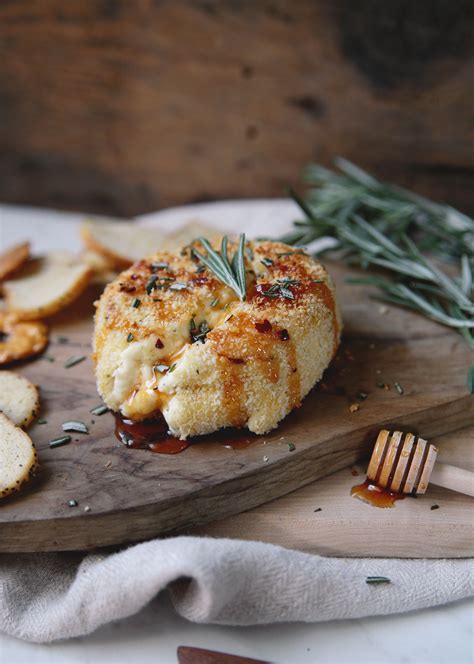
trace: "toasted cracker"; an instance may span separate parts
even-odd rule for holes
[[[15,424],[22,427],[27,427],[38,414],[40,405],[38,388],[26,378],[14,372],[4,370],[0,372],[0,412],[2,412]]]
[[[19,321],[14,314],[9,314],[4,312],[0,312],[0,365],[6,364],[20,360],[29,358],[43,351],[47,345],[49,339],[47,326],[42,321]]]
[[[31,472],[37,465],[37,454],[33,444],[29,436],[18,426],[2,413],[0,413],[0,497],[5,497],[14,491],[19,490],[21,486],[29,477]]]
[[[25,242],[13,246],[0,254],[0,282],[3,281],[21,267],[28,259],[30,255],[30,242]]]
[[[102,255],[111,262],[115,269],[120,270],[127,268],[136,261],[163,247],[164,234],[155,228],[146,228],[130,222],[110,222],[86,221],[81,228],[81,236],[87,248]]]
[[[4,283],[4,293],[9,311],[14,313],[23,320],[30,320],[50,316],[65,308],[79,296],[90,282],[92,275],[91,268],[74,256],[70,254],[58,252],[30,261],[15,278]]]
[[[188,243],[202,235],[210,239],[221,234],[213,228],[198,221],[193,221],[172,234],[165,234],[155,227],[149,227],[141,226],[133,222],[112,222],[86,221],[81,228],[81,235],[88,250],[90,260],[96,260],[97,254],[107,261],[108,265],[119,271],[125,269],[143,257],[159,250],[172,250]]]

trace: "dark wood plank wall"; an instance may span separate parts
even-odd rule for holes
[[[336,154],[343,155],[380,174],[466,209],[473,209],[474,152],[472,0],[270,0],[1,0],[0,5],[0,200],[129,215],[178,203],[216,198],[283,195],[286,184],[297,182],[302,167],[313,159],[328,165]]]

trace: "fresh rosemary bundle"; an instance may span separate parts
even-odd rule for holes
[[[294,222],[294,230],[282,238],[284,242],[294,245],[307,245],[317,239],[329,236],[336,240],[335,245],[323,251],[336,251],[341,258],[350,264],[364,268],[375,267],[378,273],[350,280],[350,282],[375,286],[378,290],[377,299],[413,309],[438,322],[459,330],[474,349],[474,306],[473,297],[474,241],[474,220],[451,207],[436,203],[400,187],[382,182],[344,159],[337,159],[338,173],[316,165],[310,166],[306,172],[306,181],[311,187],[304,200],[294,192],[290,193],[305,215],[305,220]],[[454,264],[456,275],[450,276],[431,259],[441,260]]]

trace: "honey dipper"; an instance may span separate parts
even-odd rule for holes
[[[474,473],[458,467],[442,463],[435,464],[438,452],[437,448],[422,438],[409,433],[394,431],[381,430],[378,435],[367,472],[368,479],[377,485],[392,492],[410,494],[425,494],[429,482],[470,496],[474,496]]]

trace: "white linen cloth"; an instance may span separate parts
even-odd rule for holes
[[[194,622],[236,625],[244,625],[294,621],[312,622],[402,612],[443,604],[474,595],[472,559],[444,560],[347,559],[326,558],[284,549],[273,545],[246,541],[188,537],[148,541],[116,553],[0,554],[0,631],[29,641],[46,642],[90,633],[105,623],[135,614],[165,588],[169,588],[175,608],[184,617]],[[225,202],[176,208],[144,216],[141,222],[171,230],[195,217],[230,231],[241,230],[251,235],[277,235],[287,229],[291,220],[300,217],[296,206],[289,200],[262,200]],[[0,219],[0,242],[6,246],[29,237],[37,251],[66,248],[72,250],[81,248],[77,231],[80,215],[33,210],[28,213],[11,207]],[[366,584],[366,576],[382,575],[390,578],[391,584],[374,586]]]
[[[264,624],[274,622],[303,621],[310,622],[403,612],[441,604],[473,595],[472,559],[440,560],[352,559],[326,558],[285,549],[269,544],[236,540],[189,537],[177,537],[146,542],[112,554],[1,554],[0,559],[0,631],[29,641],[45,642],[88,634],[103,624],[135,614],[165,588],[169,587],[175,608],[184,617],[194,622],[234,625]],[[375,575],[387,576],[392,583],[381,585],[368,585],[365,578]]]

